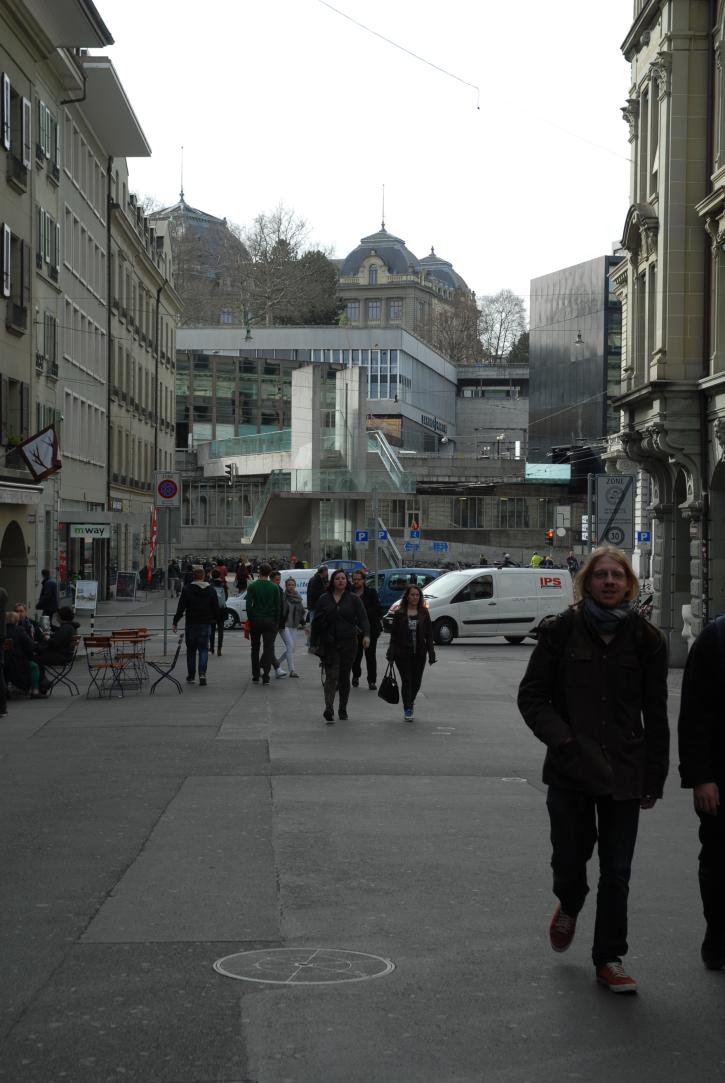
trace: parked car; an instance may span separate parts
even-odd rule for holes
[[[400,599],[407,586],[413,584],[422,588],[444,573],[441,568],[417,568],[405,567],[388,569],[369,574],[366,578],[367,585],[373,587],[377,590],[382,606],[388,607]]]
[[[322,562],[330,571],[339,569],[344,570],[350,573],[357,570],[367,571],[367,567],[362,561],[348,559],[332,560],[333,559]]]
[[[226,605],[226,611],[225,628],[231,629],[242,626],[247,619],[246,606],[246,591],[239,594],[229,596]],[[281,573],[281,585],[283,589],[288,578],[293,577],[296,582],[297,590],[306,609],[307,607],[307,590],[310,579],[316,573],[316,569],[283,569]]]
[[[531,629],[544,617],[561,612],[574,601],[570,573],[551,569],[501,568],[479,568],[447,572],[423,589],[424,600],[431,617],[435,642],[442,645],[450,644],[455,637],[487,637],[502,636],[511,644],[521,644]],[[385,615],[384,622],[390,623],[395,607]]]
[[[242,626],[247,619],[246,608],[246,591],[236,595],[229,595],[226,603],[224,628],[231,629]]]

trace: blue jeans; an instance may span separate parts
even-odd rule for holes
[[[205,676],[207,669],[210,632],[211,624],[186,624],[185,630],[185,640],[187,651],[187,671],[190,678],[195,677],[196,665],[196,656],[198,651],[198,667],[200,676]]]
[[[592,957],[595,967],[620,959],[627,953],[627,906],[631,866],[637,834],[640,807],[639,800],[616,801],[610,796],[594,797],[582,792],[550,787],[546,798],[551,827],[553,890],[566,914],[576,916],[581,909],[588,891],[586,865],[597,843],[600,870]]]

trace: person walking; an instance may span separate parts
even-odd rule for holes
[[[506,552],[503,554],[502,567],[519,567],[520,565],[511,558],[510,554]]]
[[[566,558],[566,565],[573,579],[575,576],[579,569],[579,562],[572,549],[570,550]]]
[[[300,678],[294,667],[294,660],[296,644],[296,630],[303,627],[305,623],[305,608],[296,586],[296,580],[291,576],[286,579],[283,600],[282,618],[284,623],[281,632],[285,646],[285,650],[280,657],[278,665],[287,662],[287,675],[291,678]]]
[[[547,747],[543,772],[552,837],[553,892],[559,901],[550,924],[549,934],[552,950],[563,953],[570,946],[588,889],[586,867],[598,840],[599,878],[592,957],[597,981],[615,993],[637,992],[637,983],[623,968],[622,958],[627,952],[627,894],[641,809],[651,809],[662,794],[668,767],[669,734],[667,716],[667,654],[664,636],[630,607],[640,586],[624,552],[611,546],[596,548],[574,581],[577,602],[564,613],[545,619],[538,627],[537,642],[519,689],[518,706],[528,726]]]
[[[226,618],[226,603],[229,593],[226,581],[221,575],[218,569],[213,569],[211,576],[211,587],[215,592],[219,606],[219,616],[216,624],[212,624],[210,634],[210,651],[213,656],[216,642],[217,646],[217,656],[221,657],[224,634],[224,625]]]
[[[352,592],[361,600],[367,614],[370,630],[370,641],[368,647],[364,649],[362,639],[359,639],[356,653],[352,667],[352,687],[358,687],[362,670],[362,658],[365,657],[367,681],[369,690],[377,690],[377,660],[376,653],[377,643],[382,630],[383,609],[376,589],[371,586],[367,586],[365,574],[362,570],[356,570],[351,573]]]
[[[678,723],[679,769],[682,787],[693,789],[694,808],[699,820],[699,838],[698,881],[706,927],[700,955],[706,968],[716,971],[725,968],[725,812],[722,807],[725,794],[725,720],[723,716],[722,673],[725,664],[725,616],[720,616],[702,630],[690,650],[683,676],[681,705]]]
[[[310,579],[308,584],[307,597],[307,601],[310,624],[314,619],[317,602],[328,587],[329,577],[329,571],[326,565],[321,565]]]
[[[210,635],[212,626],[217,625],[220,618],[220,611],[216,593],[206,580],[203,567],[197,564],[193,568],[193,581],[182,588],[172,626],[174,634],[181,618],[185,615],[185,634],[187,669],[187,683],[194,683],[198,659],[199,686],[206,686],[207,682],[206,678]]]
[[[52,578],[48,569],[42,569],[41,574],[41,586],[39,598],[36,604],[36,608],[42,615],[48,619],[48,624],[50,624],[53,617],[59,608],[59,600],[58,589],[56,580]]]
[[[172,559],[167,568],[167,578],[169,591],[176,597],[180,596],[181,586],[181,568],[175,559]]]
[[[334,699],[338,695],[338,719],[348,720],[347,708],[350,686],[350,673],[357,649],[357,636],[362,636],[364,649],[370,646],[370,629],[367,615],[361,600],[352,592],[346,571],[338,570],[333,573],[326,591],[318,600],[315,612],[314,625],[311,630],[311,641],[318,649],[324,669],[324,696],[325,706],[323,714],[327,724],[334,724]]]
[[[266,561],[259,566],[259,578],[249,583],[246,594],[247,617],[250,623],[252,682],[259,683],[261,673],[262,684],[269,684],[269,675],[274,657],[274,641],[279,627],[281,612],[281,593],[279,587],[270,580],[271,567]],[[260,644],[263,648],[260,662]]]
[[[281,572],[274,568],[270,573],[270,581],[276,585],[280,593],[280,614],[278,632],[284,644],[283,630],[285,625],[284,608],[284,596],[285,592],[281,583]],[[275,673],[275,679],[280,679],[286,677],[287,673],[280,668],[280,661],[277,657],[273,648],[272,666]]]
[[[394,614],[391,628],[389,645],[386,654],[387,659],[394,662],[400,674],[401,682],[401,693],[405,721],[410,722],[414,721],[414,704],[421,685],[426,658],[431,666],[436,660],[431,619],[428,610],[424,605],[422,591],[418,586],[411,584],[406,588],[398,608]]]
[[[537,568],[541,565],[543,558],[536,550],[531,556],[530,563],[530,567]]]

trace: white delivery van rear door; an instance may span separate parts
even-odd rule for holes
[[[536,581],[538,612],[538,620],[563,612],[573,601],[573,589],[571,575],[567,569],[536,569]]]

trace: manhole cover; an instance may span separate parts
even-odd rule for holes
[[[214,969],[221,974],[239,980],[262,983],[297,985],[324,984],[367,980],[386,975],[396,968],[392,961],[375,955],[346,950],[323,948],[278,948],[239,953],[222,958],[214,963]]]

